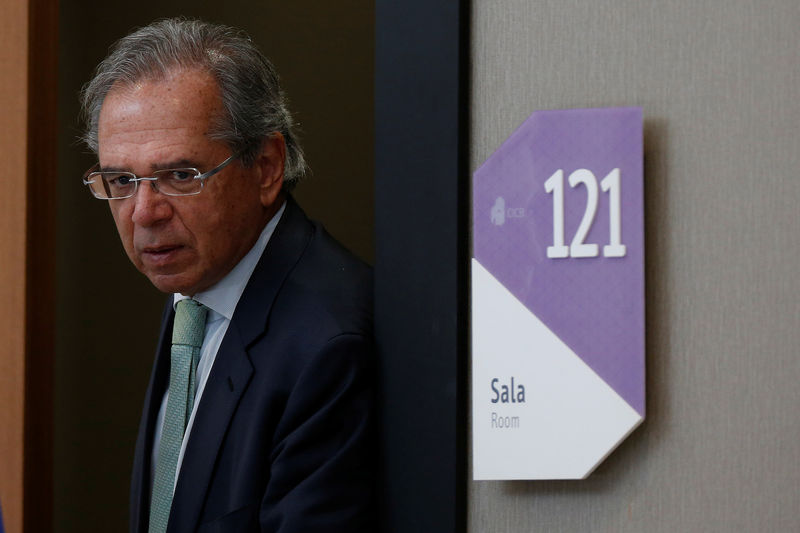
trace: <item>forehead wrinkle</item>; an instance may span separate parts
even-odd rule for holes
[[[101,115],[106,112],[99,124],[98,131],[98,138],[103,137],[106,129],[112,129],[107,138],[114,138],[121,134],[145,137],[149,137],[162,132],[169,134],[172,129],[176,134],[183,130],[189,130],[186,136],[199,135],[210,140],[214,140],[212,133],[215,124],[219,122],[222,112],[220,103],[216,102],[209,111],[204,131],[198,132],[193,130],[197,126],[197,122],[185,122],[171,126],[151,123],[148,118],[154,115],[167,115],[162,117],[164,122],[177,121],[175,122],[188,121],[186,115],[191,114],[194,110],[187,110],[181,99],[175,98],[172,105],[173,109],[165,109],[163,103],[150,98],[143,102],[144,98],[134,98],[129,95],[121,94],[113,98],[121,98],[122,102],[114,101],[111,112],[105,105],[101,111]],[[113,113],[110,117],[107,113]]]

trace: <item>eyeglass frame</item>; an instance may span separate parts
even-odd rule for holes
[[[87,186],[94,197],[101,200],[117,200],[126,199],[135,196],[138,190],[139,182],[146,181],[152,182],[155,191],[170,197],[192,196],[200,194],[204,187],[205,180],[218,173],[240,155],[238,154],[233,154],[208,172],[202,173],[195,167],[182,167],[159,169],[155,172],[165,172],[181,170],[187,171],[191,170],[197,173],[192,180],[200,180],[200,188],[195,192],[176,194],[163,191],[158,187],[158,182],[159,178],[155,176],[145,177],[140,177],[132,172],[124,171],[106,171],[96,170],[101,166],[99,162],[84,173],[82,180],[83,184]],[[112,173],[129,176],[134,183],[133,191],[129,195],[116,197],[102,197],[97,195],[91,185],[95,182],[88,180],[94,175],[103,174],[105,173]]]

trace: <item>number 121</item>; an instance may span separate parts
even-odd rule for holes
[[[572,257],[579,258],[599,256],[599,248],[597,244],[583,243],[595,218],[598,200],[598,190],[597,179],[589,169],[577,169],[568,176],[569,186],[573,188],[582,183],[586,186],[588,196],[584,215],[570,245],[566,246],[564,242],[564,197],[563,170],[559,169],[544,182],[545,192],[553,194],[553,245],[547,247],[547,258],[563,258]],[[603,256],[608,257],[625,257],[627,247],[621,243],[621,216],[620,193],[621,181],[619,168],[614,168],[600,183],[602,190],[610,194],[609,211],[609,244],[603,246]]]

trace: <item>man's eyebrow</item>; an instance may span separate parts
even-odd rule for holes
[[[197,168],[198,166],[197,162],[189,160],[184,158],[184,159],[175,160],[162,163],[155,163],[150,165],[150,172],[166,169],[183,168]],[[133,173],[129,167],[103,166],[98,166],[100,172],[124,172]]]
[[[151,164],[151,171],[166,169],[179,168],[185,168],[189,167],[194,168],[198,166],[196,162],[184,158],[184,159],[170,161],[165,163]]]
[[[98,171],[103,172],[130,172],[129,170],[123,167],[107,166],[102,166],[98,164],[97,169],[98,167]]]

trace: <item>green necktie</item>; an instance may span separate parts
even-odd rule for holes
[[[204,336],[207,308],[192,299],[185,299],[177,302],[172,340],[169,391],[155,471],[151,502],[149,528],[150,533],[165,532],[167,527],[172,502],[177,462],[186,426],[193,408],[196,383],[196,371]]]

